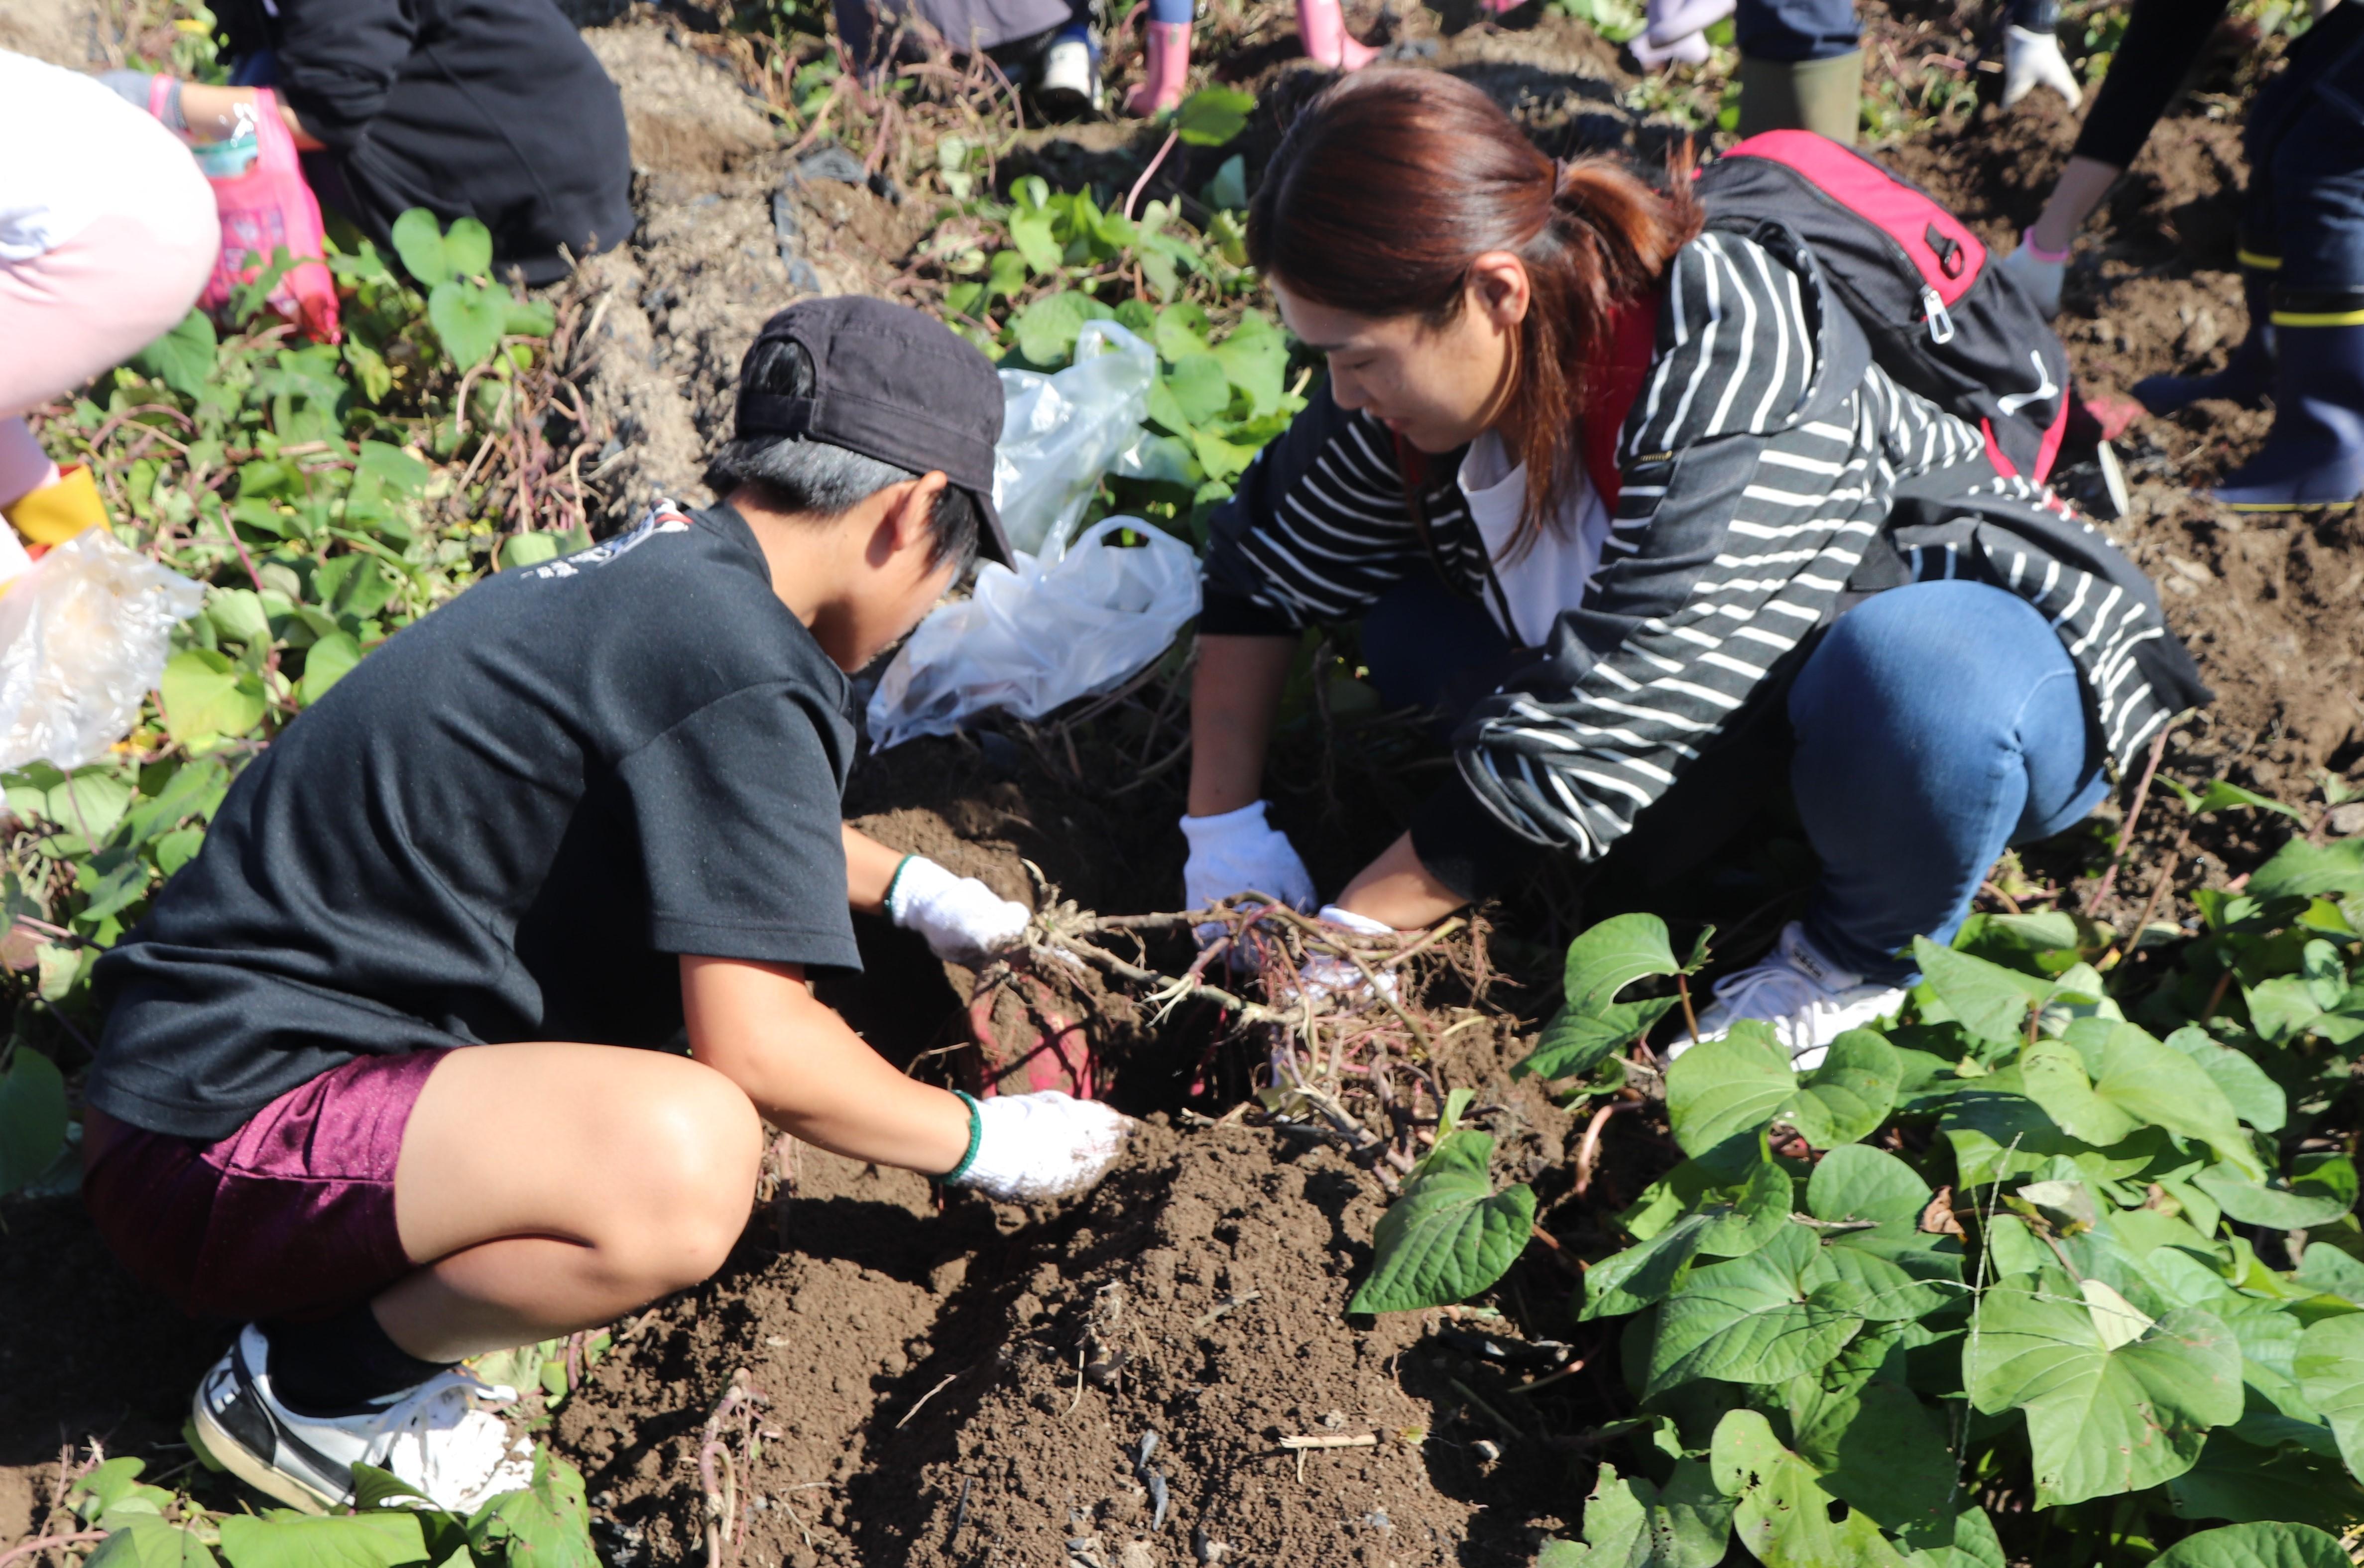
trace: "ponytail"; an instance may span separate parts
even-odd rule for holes
[[[1322,92],[1288,128],[1249,211],[1248,249],[1253,263],[1310,301],[1370,318],[1417,314],[1433,327],[1450,322],[1464,306],[1473,263],[1486,252],[1509,251],[1526,265],[1533,298],[1516,342],[1506,444],[1529,475],[1522,514],[1506,557],[1516,560],[1559,515],[1580,474],[1583,409],[1610,368],[1618,313],[1658,286],[1675,253],[1700,232],[1704,217],[1691,191],[1688,147],[1668,162],[1667,189],[1656,189],[1611,157],[1587,156],[1561,164],[1539,151],[1500,106],[1477,87],[1439,72],[1381,69],[1355,73]]]

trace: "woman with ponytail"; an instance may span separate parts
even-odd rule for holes
[[[1997,854],[2080,821],[2106,791],[2104,777],[2204,693],[2139,571],[2044,492],[1990,466],[1979,431],[1890,379],[1811,252],[1778,223],[1741,232],[1710,225],[1679,163],[1658,189],[1605,158],[1556,163],[1477,88],[1438,73],[1371,70],[1330,87],[1290,128],[1250,209],[1249,246],[1294,334],[1328,358],[1329,378],[1213,521],[1196,677],[1186,880],[1192,903],[1256,890],[1311,908],[1313,882],[1261,799],[1265,749],[1297,636],[1310,622],[1361,621],[1363,656],[1385,701],[1438,711],[1453,745],[1456,776],[1321,913],[1356,931],[1411,930],[1504,887],[1547,853],[1594,863],[1614,851],[1645,884],[1699,862],[1785,773],[1823,870],[1808,908],[1763,962],[1723,981],[1702,1032],[1762,1018],[1808,1063],[1841,1031],[1900,1005],[1913,936],[1949,940]]]

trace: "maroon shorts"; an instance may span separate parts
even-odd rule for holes
[[[243,1320],[318,1316],[367,1298],[413,1269],[401,1246],[396,1221],[395,1176],[405,1127],[420,1091],[443,1052],[432,1050],[393,1056],[366,1056],[315,1078],[262,1107],[241,1128],[210,1144],[118,1125],[84,1178],[84,1199],[101,1233],[134,1274],[195,1315]]]

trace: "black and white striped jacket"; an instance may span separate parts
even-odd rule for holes
[[[1594,586],[1559,616],[1534,663],[1473,710],[1454,743],[1462,785],[1511,833],[1590,859],[1601,855],[1754,700],[1782,689],[1814,633],[1866,593],[1919,579],[1968,577],[2015,591],[2048,617],[2080,672],[2097,739],[2121,767],[2173,715],[2209,699],[2187,654],[2163,622],[2151,583],[2092,527],[2027,480],[1998,476],[1978,430],[1890,380],[1795,236],[1776,229],[1755,239],[1711,231],[1678,252],[1657,323],[1655,354],[1616,447],[1622,486]],[[1429,564],[1481,595],[1489,577],[1482,543],[1445,461],[1422,487],[1427,543],[1414,522],[1390,433],[1368,415],[1341,411],[1323,390],[1252,467],[1212,524],[1202,631],[1270,633],[1358,616],[1391,584]]]

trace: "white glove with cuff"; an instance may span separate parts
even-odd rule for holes
[[[1121,1152],[1132,1126],[1131,1120],[1103,1103],[1076,1099],[1055,1090],[979,1100],[962,1094],[971,1112],[972,1144],[964,1162],[942,1179],[945,1184],[973,1188],[999,1202],[1034,1203],[1081,1192],[1097,1182]]]
[[[2036,252],[2028,235],[2024,233],[2020,244],[2001,260],[2000,265],[2028,296],[2047,320],[2056,318],[2060,310],[2062,282],[2068,259],[2065,254],[2057,261],[2043,260]]]
[[[1184,816],[1179,825],[1191,848],[1184,870],[1186,902],[1194,909],[1249,890],[1268,894],[1300,911],[1310,909],[1316,902],[1312,878],[1285,834],[1266,823],[1266,802],[1260,801],[1232,812],[1204,817]]]
[[[2005,37],[2004,83],[2001,101],[2002,107],[2011,107],[2037,86],[2049,86],[2060,94],[2073,108],[2081,101],[2081,88],[2062,52],[2055,33],[2026,28],[2014,24],[2008,27]]]
[[[920,933],[937,958],[965,963],[986,958],[1019,941],[1031,915],[1026,906],[999,897],[979,879],[957,877],[943,866],[919,855],[906,857],[893,878],[886,901],[886,910],[894,925]]]

